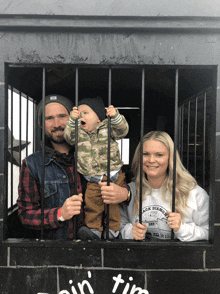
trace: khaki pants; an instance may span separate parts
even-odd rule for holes
[[[85,194],[85,204],[84,208],[85,214],[85,222],[87,226],[91,229],[94,229],[98,231],[103,231],[103,220],[104,222],[107,220],[103,219],[105,214],[106,214],[105,207],[101,194],[101,186],[99,186],[99,184],[88,182],[87,184],[87,188]],[[109,229],[115,232],[119,230],[120,228],[120,219],[121,221],[120,213],[120,209],[118,204],[110,204],[109,207]],[[120,171],[118,178],[115,184],[122,186],[124,182],[125,176],[125,174]],[[107,182],[107,177],[103,175],[103,182]]]

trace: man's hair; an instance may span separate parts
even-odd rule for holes
[[[74,105],[72,101],[69,99],[63,96],[55,94],[53,94],[45,97],[45,106],[50,103],[58,103],[63,105],[67,110],[70,113]],[[37,113],[38,123],[41,128],[42,126],[42,117],[43,105],[43,101],[42,99],[38,105],[37,109]]]

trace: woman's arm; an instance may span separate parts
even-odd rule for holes
[[[192,213],[190,218],[186,216],[185,221],[181,224],[180,228],[175,234],[178,239],[182,241],[189,241],[208,240],[209,236],[209,197],[205,191],[201,187],[197,186],[196,188],[191,191],[191,194],[188,202],[190,206],[189,205],[189,210],[192,206]]]

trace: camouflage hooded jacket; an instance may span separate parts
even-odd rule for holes
[[[102,175],[107,173],[107,160],[108,138],[108,119],[105,119],[99,123],[96,129],[93,133],[87,132],[82,128],[80,123],[80,119],[78,119],[78,159],[77,166],[78,172],[84,175],[94,176],[95,175]],[[120,158],[120,152],[116,141],[126,136],[128,132],[129,128],[128,124],[124,116],[118,113],[118,109],[116,115],[111,118],[111,130],[110,153],[110,171],[122,168],[123,162]],[[75,145],[75,123],[76,119],[70,116],[69,120],[66,125],[64,133],[64,137],[68,144]]]

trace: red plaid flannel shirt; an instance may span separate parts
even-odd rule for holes
[[[22,222],[22,224],[29,228],[34,229],[41,230],[41,214],[40,197],[40,193],[39,188],[35,180],[31,175],[26,165],[25,160],[23,160],[21,169],[20,174],[19,185],[18,189],[19,197],[17,201],[18,207],[18,213]],[[57,215],[59,207],[56,207],[51,209],[45,209],[44,214],[44,229],[52,229],[57,228],[63,226],[63,223],[57,220]],[[56,160],[62,167],[68,176],[70,189],[70,195],[74,195],[74,169],[72,163],[67,163],[60,159],[60,157],[53,155]],[[69,239],[73,239],[74,235],[73,220],[72,218],[69,222]],[[80,177],[77,173],[77,192],[78,194],[82,192]],[[77,218],[78,222],[82,222],[83,218],[83,213],[81,208],[80,216]]]

